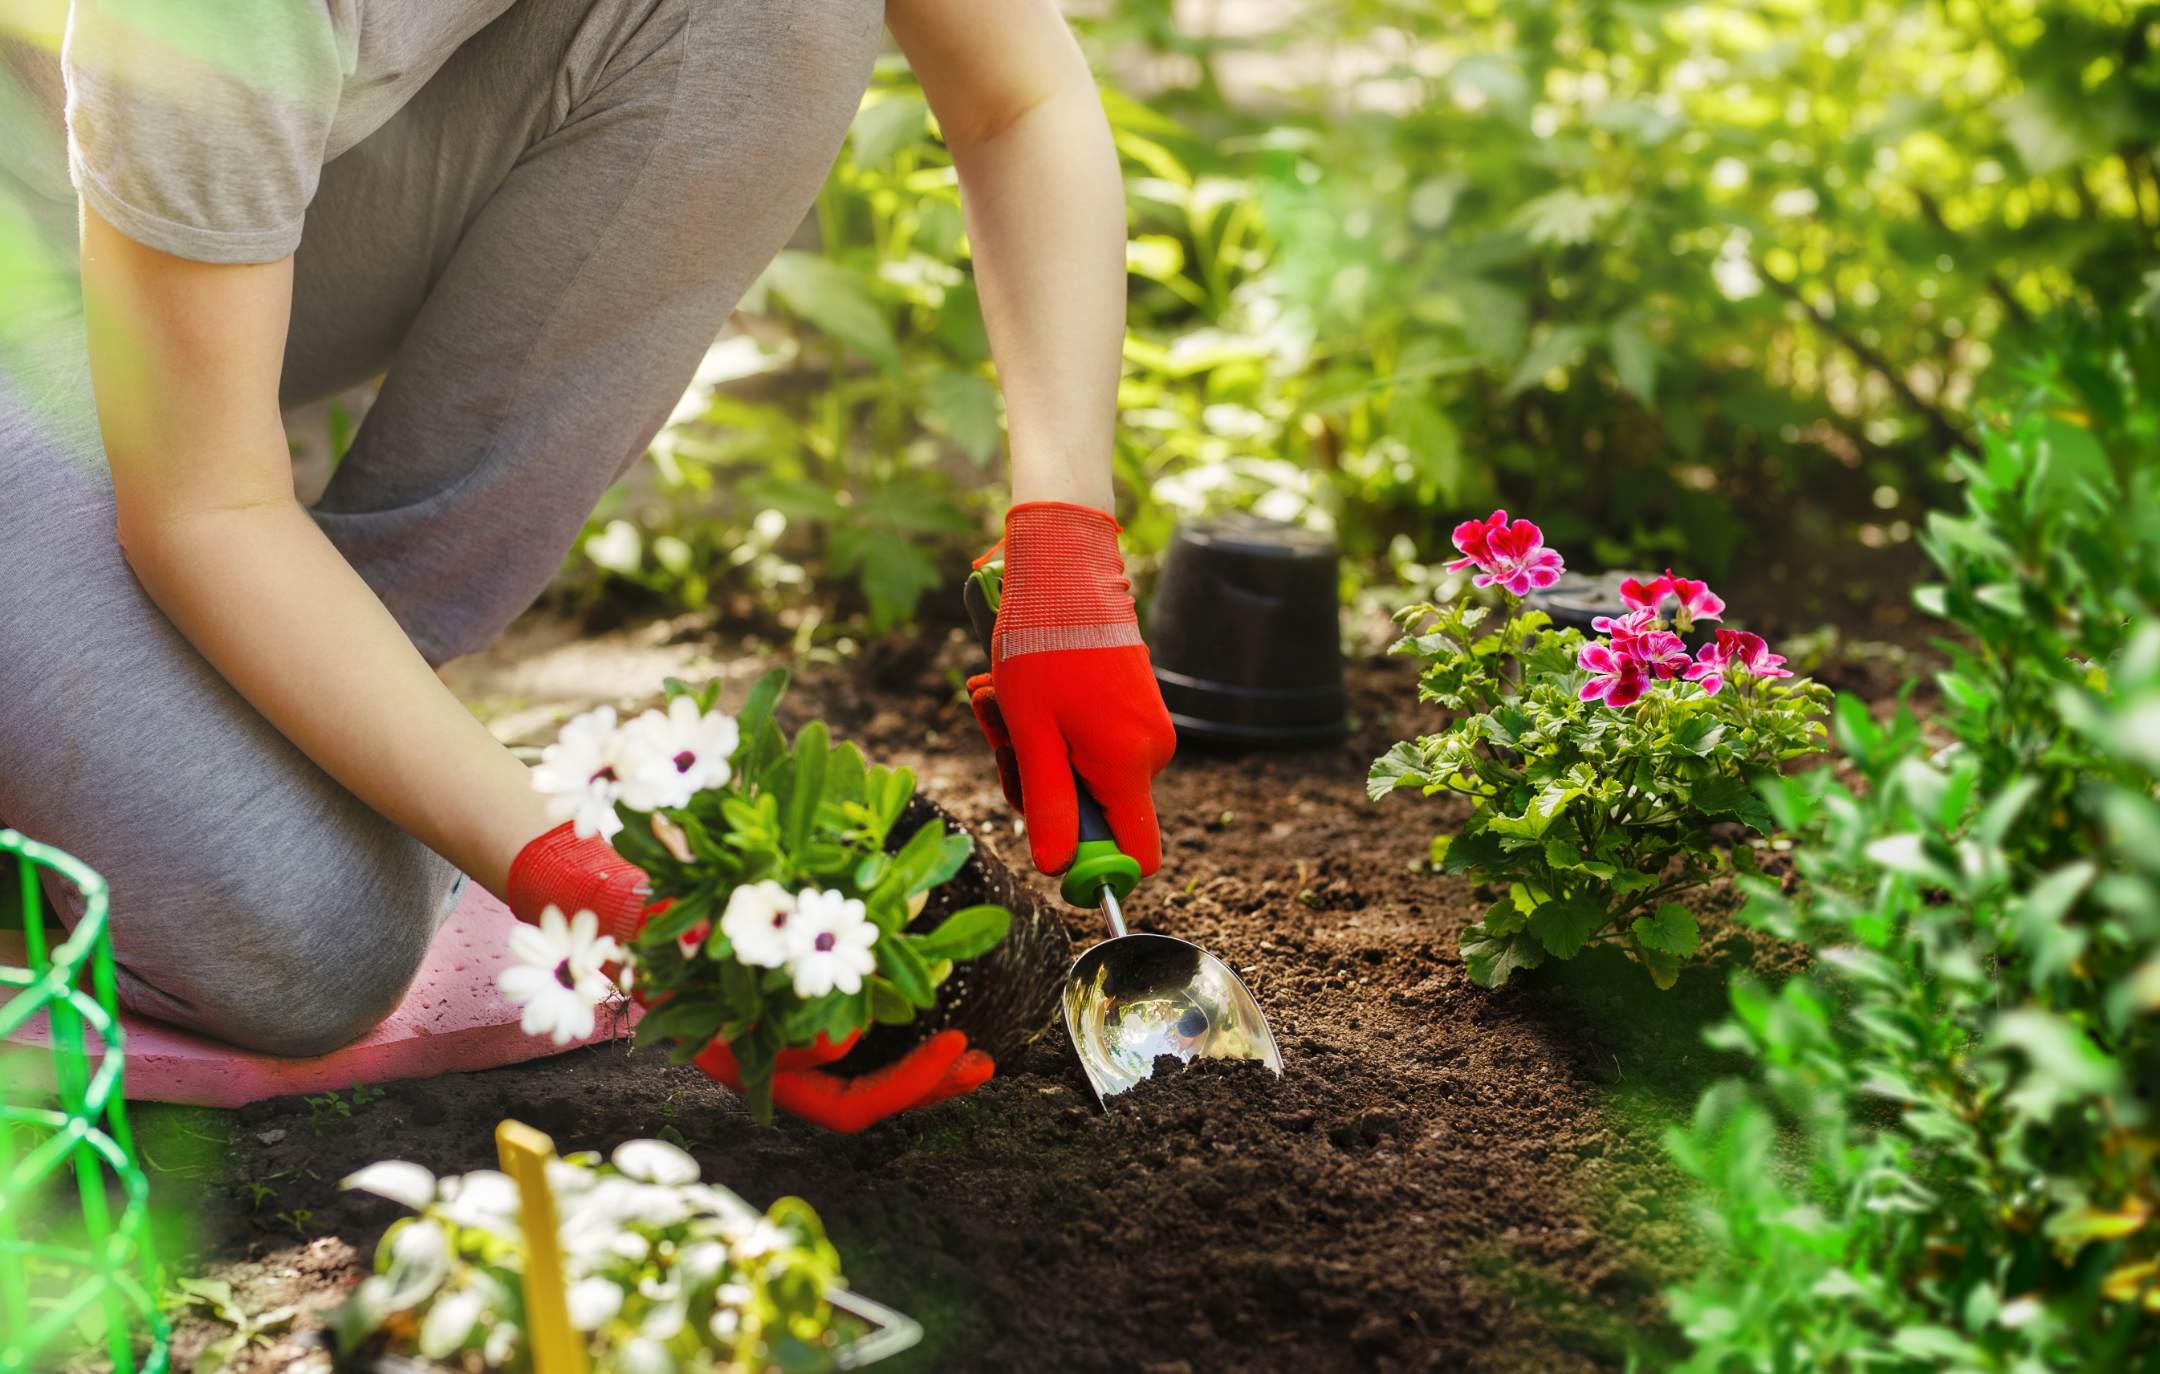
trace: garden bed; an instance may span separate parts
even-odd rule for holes
[[[174,1237],[185,1271],[231,1281],[247,1311],[300,1304],[292,1330],[236,1367],[287,1368],[309,1326],[352,1285],[396,1206],[336,1189],[342,1175],[379,1158],[406,1157],[442,1173],[489,1165],[495,1121],[512,1115],[549,1131],[564,1148],[606,1148],[635,1135],[677,1138],[718,1179],[760,1205],[785,1192],[805,1196],[827,1221],[855,1288],[922,1321],[926,1341],[896,1369],[1362,1369],[1581,1370],[1618,1367],[1630,1348],[1665,1349],[1658,1290],[1685,1267],[1690,1227],[1679,1177],[1662,1162],[1658,1135],[1721,1067],[1698,1036],[1724,1006],[1724,972],[1735,961],[1779,956],[1713,918],[1705,953],[1663,994],[1617,955],[1590,954],[1490,993],[1470,985],[1454,945],[1486,905],[1467,882],[1417,867],[1444,805],[1369,804],[1362,783],[1371,758],[1417,725],[1410,664],[1397,660],[1352,665],[1353,736],[1339,747],[1266,756],[1184,751],[1160,785],[1165,869],[1128,904],[1134,927],[1192,938],[1237,966],[1272,1016],[1289,1075],[1221,1064],[1142,1086],[1105,1115],[1055,1032],[972,1096],[845,1138],[791,1122],[758,1130],[732,1094],[656,1052],[608,1046],[519,1067],[222,1113],[167,1109],[143,1113],[161,1207],[194,1234]],[[803,669],[782,713],[789,725],[816,713],[887,761],[905,764],[1001,858],[1022,867],[1027,856],[955,683],[970,651],[956,635],[936,652]],[[457,682],[511,736],[545,737],[549,698],[603,697],[668,672],[725,673],[737,691],[759,665],[698,639],[651,628],[580,645],[544,625],[472,667]],[[198,1319],[182,1326],[181,1360],[226,1328]],[[1094,938],[1086,918],[1071,914],[1076,940]]]

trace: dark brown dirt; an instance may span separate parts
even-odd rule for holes
[[[145,1112],[163,1202],[186,1210],[194,1270],[233,1280],[250,1310],[299,1300],[306,1326],[355,1279],[394,1206],[337,1192],[336,1179],[362,1164],[395,1155],[449,1172],[490,1165],[494,1122],[513,1115],[548,1130],[564,1148],[606,1148],[637,1134],[678,1138],[721,1180],[761,1203],[785,1192],[807,1197],[827,1219],[857,1288],[922,1320],[926,1344],[894,1367],[918,1370],[1597,1370],[1670,1349],[1658,1296],[1693,1244],[1682,1181],[1663,1162],[1657,1135],[1720,1069],[1699,1034],[1722,1010],[1725,966],[1762,955],[1746,932],[1713,921],[1711,948],[1668,994],[1616,956],[1591,954],[1494,994],[1471,986],[1455,953],[1456,934],[1485,904],[1466,882],[1422,871],[1427,839],[1461,816],[1445,802],[1366,802],[1361,781],[1372,756],[1422,724],[1406,664],[1376,660],[1352,669],[1357,728],[1343,747],[1267,756],[1184,750],[1158,790],[1166,841],[1165,869],[1129,903],[1134,928],[1177,934],[1215,951],[1240,970],[1272,1017],[1288,1067],[1281,1081],[1250,1065],[1205,1065],[1145,1085],[1101,1112],[1058,1034],[1008,1059],[979,1093],[842,1139],[791,1121],[760,1131],[729,1093],[651,1050],[600,1049],[489,1073],[397,1085],[360,1107],[286,1100],[232,1113]],[[935,654],[811,671],[782,709],[797,722],[816,711],[879,758],[916,766],[925,790],[973,826],[984,849],[1019,867],[1027,856],[955,685],[967,653],[957,637]],[[290,1338],[255,1353],[250,1368],[283,1368],[296,1349]],[[222,1328],[194,1321],[181,1354]],[[1066,914],[1077,940],[1095,938],[1084,918]]]

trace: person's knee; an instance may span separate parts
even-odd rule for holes
[[[190,978],[195,1023],[213,1036],[251,1050],[295,1058],[325,1054],[363,1037],[396,1008],[426,955],[452,875],[446,864],[408,840],[387,852],[358,850],[303,864],[281,862],[232,876],[214,913],[224,948],[210,951],[221,966]]]

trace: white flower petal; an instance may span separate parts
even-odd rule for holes
[[[611,1156],[611,1161],[617,1170],[634,1179],[657,1185],[677,1185],[695,1182],[700,1178],[700,1166],[688,1153],[667,1142],[650,1139],[635,1139],[618,1146]]]
[[[580,1280],[568,1288],[566,1296],[570,1322],[577,1330],[588,1332],[595,1331],[618,1314],[623,1304],[623,1292],[611,1279],[595,1276]]]
[[[624,1344],[617,1357],[617,1367],[621,1374],[676,1374],[676,1363],[665,1347],[655,1340],[640,1336]]]
[[[442,1360],[463,1345],[478,1323],[484,1304],[480,1295],[469,1290],[457,1290],[439,1296],[424,1317],[418,1336],[418,1348],[423,1357],[433,1360]]]
[[[430,1171],[418,1164],[400,1160],[386,1160],[365,1167],[341,1180],[340,1188],[368,1192],[399,1203],[416,1211],[427,1206],[436,1197],[436,1179]]]

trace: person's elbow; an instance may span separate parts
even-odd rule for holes
[[[124,482],[115,482],[114,536],[124,560],[155,600],[159,590],[215,561],[217,549],[236,539],[249,538],[249,530],[276,505],[297,505],[290,496],[268,498],[252,495],[236,495],[210,500],[184,500],[167,491],[141,489]]]

